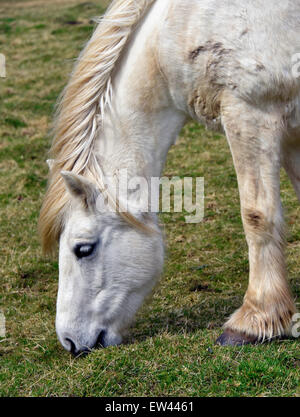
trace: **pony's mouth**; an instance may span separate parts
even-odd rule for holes
[[[94,346],[90,347],[82,347],[78,349],[77,349],[75,344],[72,339],[68,338],[64,339],[68,342],[69,346],[69,350],[73,356],[77,358],[85,356],[92,352],[94,350],[104,348],[108,346],[108,345],[105,341],[105,337],[107,333],[106,330],[101,330]]]

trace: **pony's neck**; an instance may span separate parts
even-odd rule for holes
[[[163,22],[162,15],[165,11],[167,2],[156,2],[147,15],[146,15],[133,35],[125,52],[119,62],[112,81],[112,96],[110,105],[104,116],[103,127],[97,146],[97,153],[104,171],[106,175],[111,175],[120,169],[126,168],[131,176],[160,176],[164,165],[169,148],[174,143],[179,132],[184,123],[186,116],[180,111],[176,109],[170,96],[166,82],[159,68],[158,55],[158,39],[160,28],[158,22]]]

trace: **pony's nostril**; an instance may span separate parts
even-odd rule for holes
[[[67,338],[65,340],[67,341],[70,346],[69,352],[70,351],[74,356],[76,353],[76,347],[74,343],[71,339]]]
[[[104,341],[106,333],[106,331],[104,330],[102,330],[99,335],[97,339],[96,346],[97,347],[105,347]]]

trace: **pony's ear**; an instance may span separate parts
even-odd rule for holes
[[[49,159],[45,162],[47,162],[50,172],[51,171],[54,165],[54,159]]]
[[[82,176],[73,173],[69,171],[61,171],[61,174],[64,180],[67,189],[71,195],[82,202],[86,208],[91,206],[95,204],[96,197],[97,191],[96,186],[91,182]]]

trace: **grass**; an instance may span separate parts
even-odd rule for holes
[[[105,4],[98,1],[63,0],[59,1],[28,0],[20,2],[0,0],[0,52],[5,54],[7,59],[7,79],[0,79],[0,209],[1,221],[0,244],[1,259],[0,268],[0,308],[6,315],[7,336],[0,340],[0,396],[153,396],[157,395],[202,396],[299,396],[300,359],[299,342],[289,340],[256,347],[224,348],[215,346],[214,342],[226,317],[241,305],[247,285],[248,268],[247,249],[239,213],[239,201],[236,178],[229,150],[224,136],[215,134],[194,123],[189,123],[183,130],[177,145],[170,150],[165,170],[166,176],[205,176],[205,219],[200,225],[185,224],[182,214],[163,214],[162,218],[168,242],[168,254],[164,276],[151,301],[142,308],[125,344],[97,351],[82,359],[74,360],[58,343],[54,328],[58,267],[57,262],[43,258],[36,230],[37,219],[46,185],[47,167],[45,162],[50,144],[49,129],[55,101],[67,80],[75,58],[94,28],[90,18],[103,12]],[[289,227],[287,255],[289,275],[294,294],[300,299],[299,258],[300,242],[299,205],[284,172],[282,178],[282,196]]]

